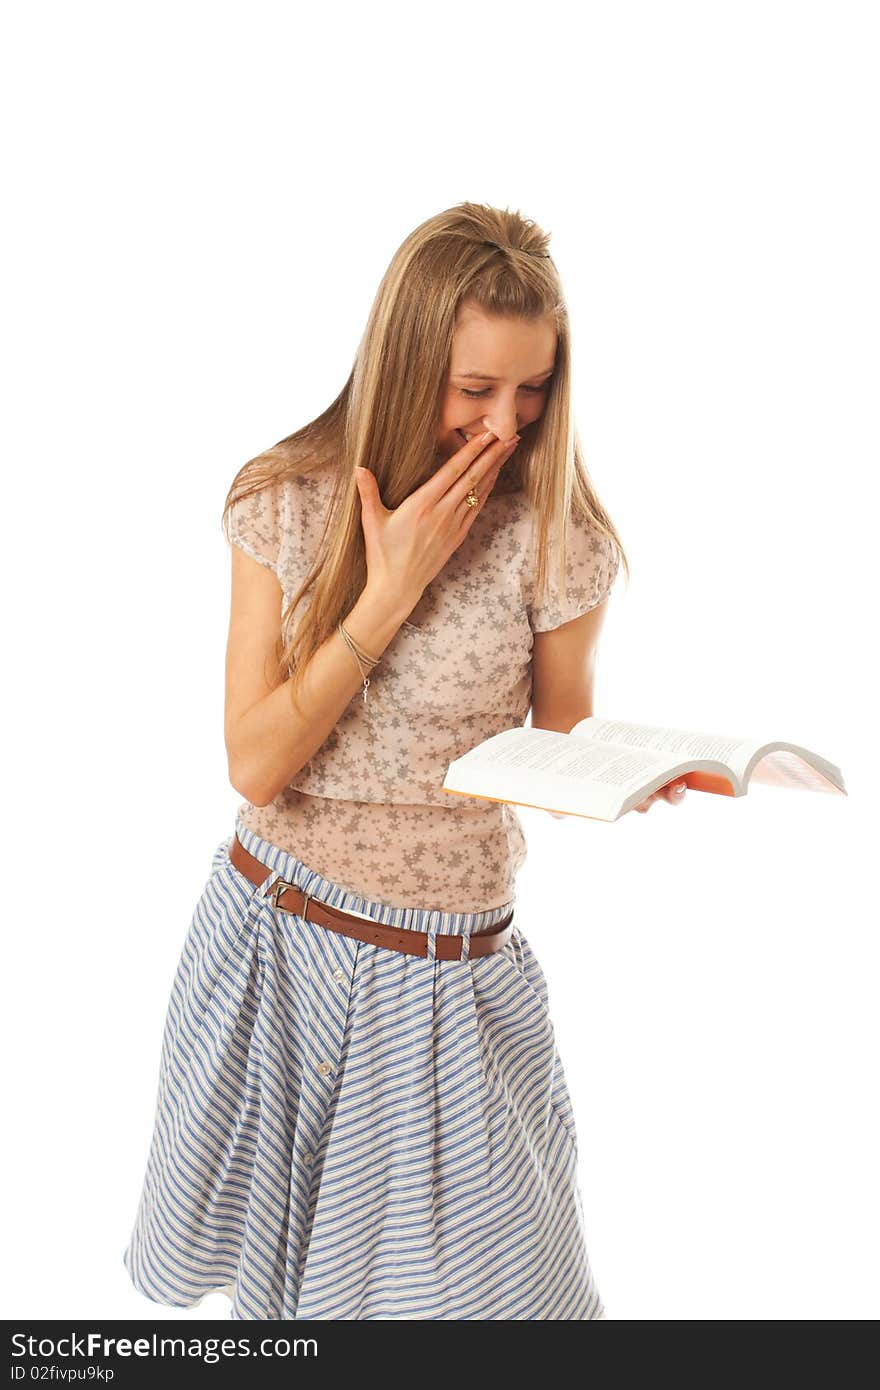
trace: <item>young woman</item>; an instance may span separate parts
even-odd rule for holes
[[[571,415],[569,325],[557,274],[539,229],[515,213],[465,203],[427,220],[402,243],[382,280],[348,383],[326,413],[243,466],[225,499],[233,566],[224,723],[230,780],[242,797],[233,834],[218,845],[182,951],[164,1029],[155,1125],[136,1223],[123,1259],[136,1288],[157,1303],[191,1307],[217,1288],[229,1293],[233,1319],[598,1319],[606,1316],[588,1259],[578,1179],[575,1124],[540,965],[513,910],[515,877],[527,850],[514,807],[442,792],[448,763],[492,734],[523,723],[566,731],[591,712],[596,644],[623,548],[589,481]]]

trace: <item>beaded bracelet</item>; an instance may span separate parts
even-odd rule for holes
[[[364,703],[367,703],[367,689],[370,683],[369,676],[364,674],[364,663],[370,671],[382,659],[372,657],[361,647],[356,642],[346,630],[341,622],[338,622],[337,629],[354,655],[358,663],[359,669],[364,680],[363,693]]]

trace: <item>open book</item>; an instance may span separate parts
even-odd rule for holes
[[[616,820],[673,778],[685,782],[690,789],[730,796],[744,796],[751,781],[784,787],[847,795],[840,768],[800,745],[779,741],[761,743],[749,738],[629,723],[592,716],[581,721],[567,734],[531,727],[514,727],[487,739],[450,764],[441,790],[448,792],[607,821]]]

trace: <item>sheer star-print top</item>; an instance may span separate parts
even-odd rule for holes
[[[511,805],[458,796],[440,789],[450,762],[493,734],[525,723],[530,708],[532,633],[557,627],[600,603],[611,590],[618,568],[617,549],[597,530],[579,521],[571,522],[565,593],[551,582],[545,603],[535,605],[529,561],[530,504],[524,491],[490,495],[464,540],[430,584],[371,672],[366,704],[361,685],[324,743],[268,807],[242,803],[237,814],[246,826],[349,890],[397,906],[475,912],[513,901],[515,877],[527,854],[520,819]],[[275,573],[282,587],[285,610],[306,574],[318,547],[333,479],[327,467],[306,476],[283,479],[232,506],[229,531],[233,542]]]

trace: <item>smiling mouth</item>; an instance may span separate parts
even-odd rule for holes
[[[468,435],[462,430],[456,427],[456,432],[464,443],[470,442],[481,432],[475,432],[474,434]]]
[[[473,435],[470,436],[466,435],[464,431],[457,427],[455,431],[459,436],[464,443],[470,442],[475,436]]]

